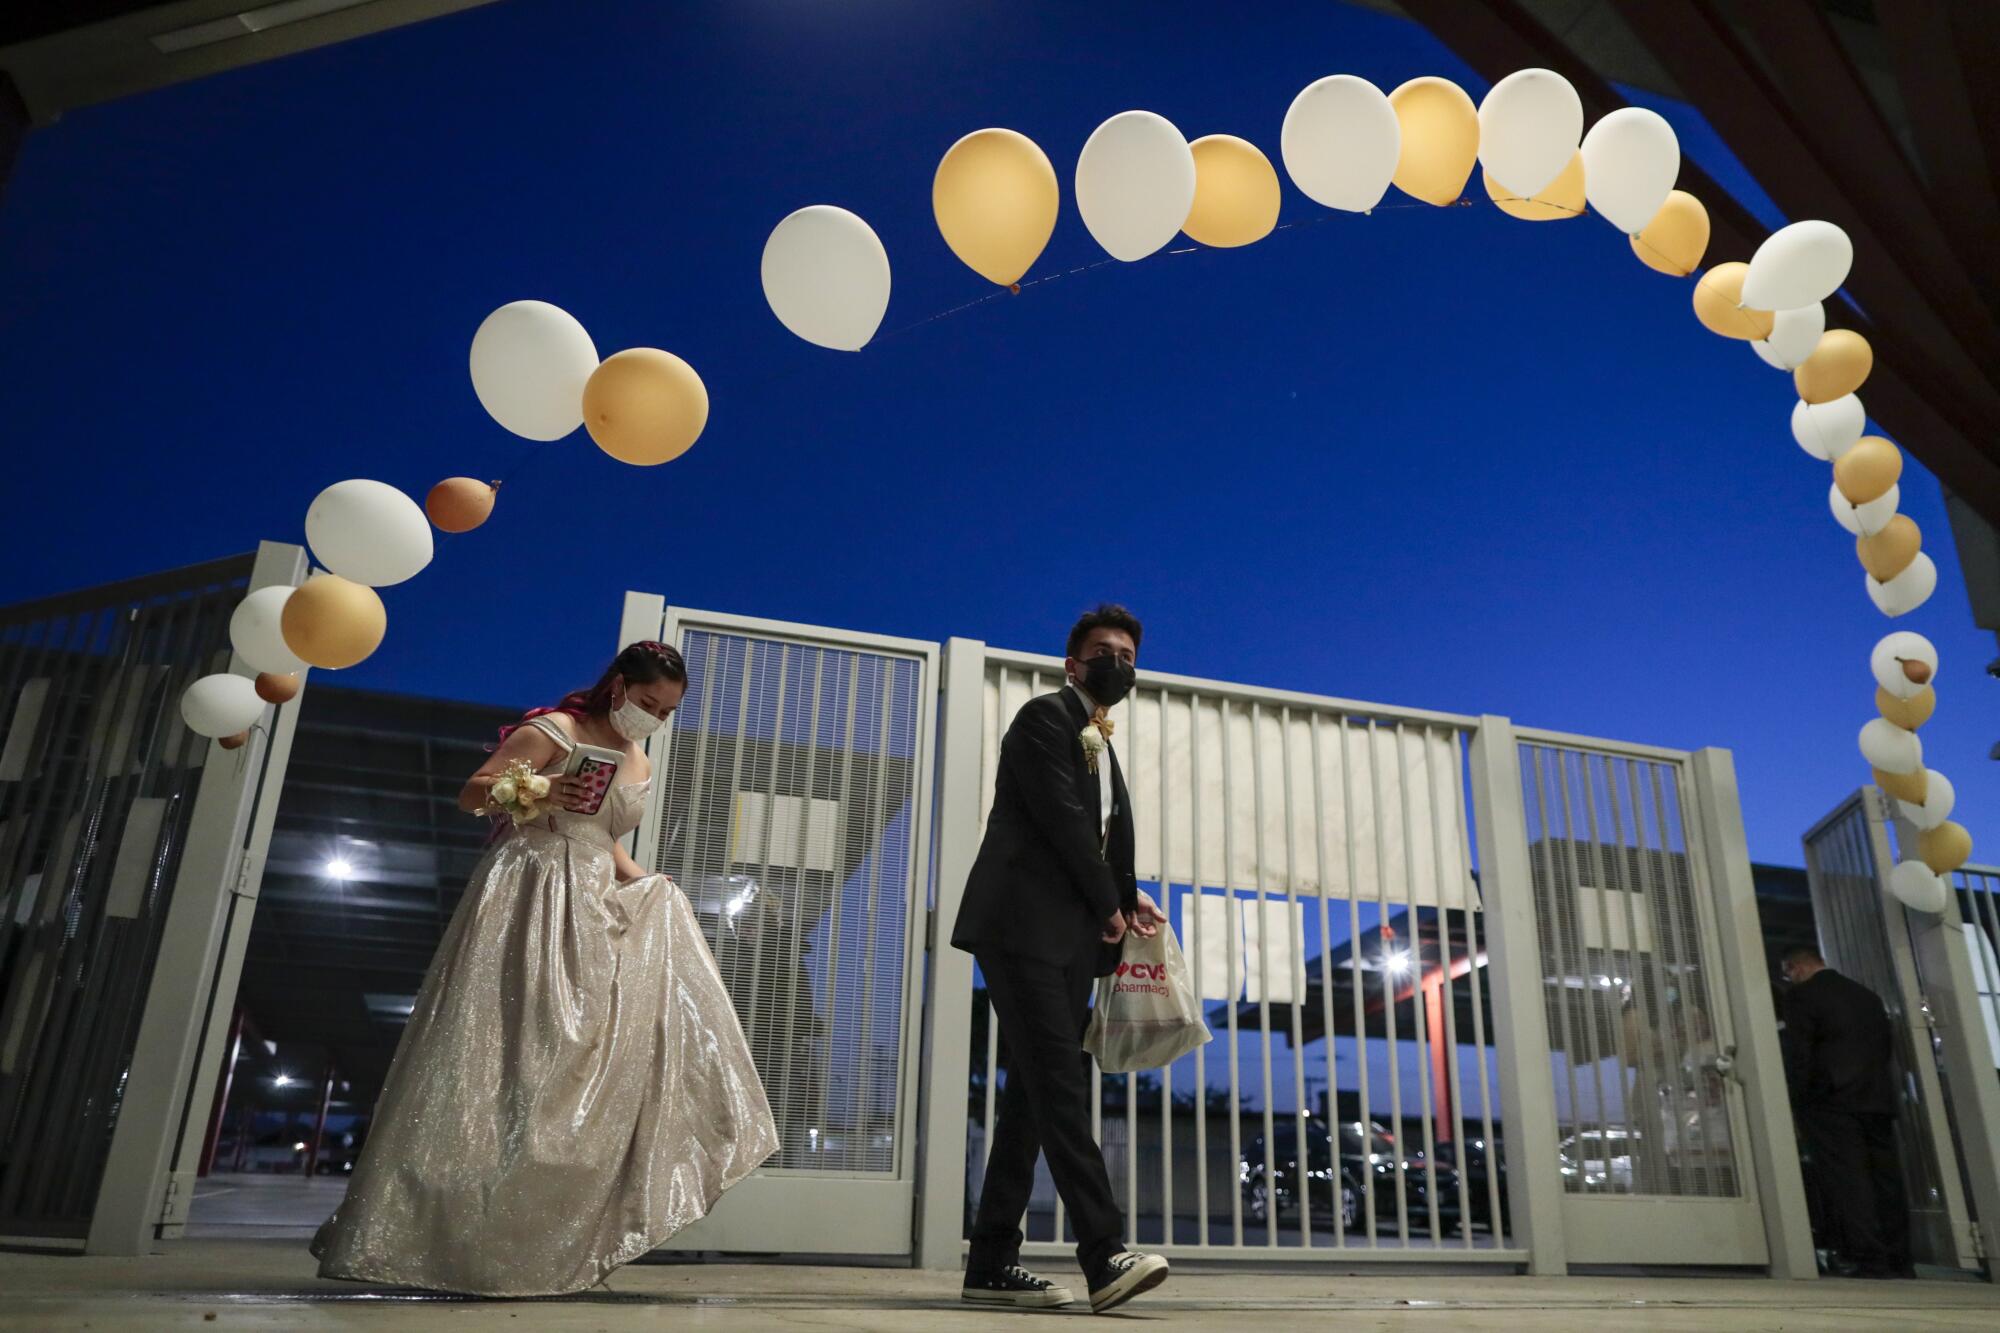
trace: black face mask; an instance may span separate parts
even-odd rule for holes
[[[1091,698],[1103,707],[1109,708],[1119,703],[1129,694],[1135,683],[1136,672],[1133,666],[1110,654],[1090,658],[1084,665],[1082,685]]]

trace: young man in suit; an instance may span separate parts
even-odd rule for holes
[[[1124,1222],[1091,1128],[1092,1079],[1083,1046],[1094,979],[1115,969],[1126,930],[1151,937],[1164,919],[1151,899],[1136,889],[1132,810],[1111,739],[1108,709],[1124,699],[1133,686],[1142,625],[1123,607],[1104,605],[1080,618],[1068,636],[1064,689],[1029,701],[1016,715],[1002,743],[993,807],[953,931],[952,944],[976,955],[998,1022],[1006,1075],[972,1237],[963,1297],[968,1301],[1020,1307],[1067,1305],[1072,1294],[1019,1266],[1020,1221],[1031,1197],[1037,1154],[1043,1154],[1078,1238],[1077,1253],[1095,1313],[1109,1310],[1166,1280],[1167,1260],[1124,1249]]]
[[[1871,989],[1829,968],[1816,950],[1803,945],[1785,953],[1780,969],[1788,985],[1782,1010],[1788,1083],[1798,1122],[1805,1138],[1830,1246],[1864,1278],[1909,1276],[1908,1212],[1896,1135],[1897,1101],[1892,1025],[1880,998]]]

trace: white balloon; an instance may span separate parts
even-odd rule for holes
[[[581,427],[583,387],[600,362],[591,338],[579,322],[560,308],[537,300],[523,300],[504,305],[487,316],[476,331],[470,350],[470,372],[476,396],[495,421],[517,435],[540,441],[558,440]]]
[[[282,612],[294,589],[289,586],[279,585],[259,589],[248,594],[232,614],[229,633],[232,645],[240,658],[257,672],[289,674],[304,670],[307,664],[291,652],[282,635],[280,624]]]
[[[1850,394],[1823,404],[1811,404],[1801,400],[1792,411],[1791,426],[1795,441],[1809,454],[1824,461],[1837,459],[1862,438],[1866,428],[1866,412],[1858,396]]]
[[[1815,302],[1795,309],[1781,309],[1775,313],[1773,332],[1767,340],[1752,340],[1751,347],[1761,359],[1775,368],[1789,372],[1795,370],[1812,354],[1825,330],[1825,311],[1822,304]]]
[[[1944,912],[1951,894],[1951,886],[1946,877],[1936,874],[1922,860],[1905,860],[1893,868],[1889,882],[1891,893],[1908,908],[1934,914]]]
[[[1927,553],[1919,552],[1910,565],[1886,583],[1879,582],[1870,575],[1864,575],[1868,596],[1885,616],[1895,618],[1921,607],[1935,591],[1938,575],[1936,564]]]
[[[1480,130],[1479,159],[1496,184],[1522,199],[1531,198],[1557,179],[1577,152],[1585,115],[1579,95],[1567,79],[1553,71],[1531,67],[1506,76],[1493,86],[1477,108]]]
[[[1168,120],[1152,112],[1136,110],[1118,114],[1101,123],[1085,143],[1075,170],[1075,195],[1079,213],[1092,236],[1112,257],[1128,263],[1145,258],[1169,243],[1186,223],[1195,193],[1195,163],[1184,135]]]
[[[1877,682],[1890,696],[1902,699],[1912,698],[1933,682],[1939,666],[1938,655],[1934,645],[1923,635],[1908,631],[1897,631],[1884,636],[1871,651],[1870,667]],[[1902,662],[1921,662],[1929,668],[1929,677],[1921,683],[1910,680],[1902,667]]]
[[[834,350],[858,351],[868,343],[881,324],[890,298],[891,274],[887,253],[877,235],[863,219],[848,210],[828,205],[814,205],[792,212],[772,230],[762,254],[761,275],[764,294],[774,314],[787,329],[805,341]]]
[[[1637,234],[1656,216],[1676,184],[1681,159],[1677,139],[1668,121],[1648,109],[1628,106],[1611,112],[1593,125],[1580,144],[1584,165],[1586,197],[1590,206],[1626,234]]]
[[[1751,257],[1742,290],[1742,304],[1749,309],[1783,311],[1821,302],[1838,290],[1846,280],[1853,258],[1853,245],[1844,231],[1834,224],[1814,219],[1788,225],[1768,237]]]
[[[1899,510],[1900,486],[1895,484],[1881,497],[1857,506],[1848,501],[1835,482],[1829,489],[1829,506],[1836,520],[1848,531],[1857,536],[1873,535],[1881,531]]]
[[[1349,75],[1334,75],[1317,80],[1299,93],[1287,111],[1281,131],[1281,156],[1290,178],[1306,196],[1322,206],[1350,212],[1367,212],[1379,203],[1392,182],[1401,150],[1400,124],[1384,93],[1368,80]]]
[[[188,687],[181,698],[181,715],[187,726],[197,734],[211,739],[234,735],[247,729],[261,717],[265,704],[257,694],[252,680],[232,674],[214,674],[199,678]]]
[[[1916,772],[1923,767],[1921,739],[1914,733],[1903,729],[1883,718],[1874,718],[1861,728],[1858,739],[1862,754],[1873,767],[1886,773],[1901,774]]]
[[[1955,804],[1955,790],[1946,776],[1936,770],[1926,770],[1926,800],[1920,804],[1898,800],[1897,805],[1904,816],[1922,832],[1938,827],[1950,817]]]
[[[355,479],[338,483],[323,490],[310,505],[305,520],[307,541],[322,566],[332,573],[362,584],[379,587],[401,583],[422,570],[433,557],[431,527],[422,509],[405,493],[378,481]]]

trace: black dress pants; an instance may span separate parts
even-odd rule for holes
[[[1859,1114],[1823,1107],[1806,1107],[1798,1113],[1810,1155],[1827,1246],[1866,1272],[1901,1272],[1909,1266],[1908,1211],[1893,1115]]]
[[[1082,1047],[1093,986],[1094,951],[1088,950],[1070,964],[1054,964],[1019,955],[980,951],[977,957],[998,1022],[1005,1084],[996,1108],[996,1120],[968,1258],[969,1272],[989,1272],[1017,1262],[1023,1237],[1018,1225],[1030,1201],[1037,1155],[1044,1155],[1078,1240],[1077,1257],[1086,1274],[1121,1248],[1124,1219],[1113,1194],[1100,1147],[1091,1134],[1092,1083],[1088,1057]]]

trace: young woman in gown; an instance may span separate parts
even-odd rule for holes
[[[388,1075],[345,1199],[312,1243],[323,1276],[496,1296],[550,1295],[585,1290],[707,1213],[718,1197],[776,1150],[779,1136],[735,1012],[690,906],[671,878],[645,874],[616,840],[638,825],[651,772],[640,743],[670,716],[688,687],[685,666],[674,648],[647,641],[624,648],[594,688],[527,715],[465,786],[459,806],[474,813],[509,762],[525,758],[552,786],[535,820],[502,830],[473,874],[426,977]],[[582,814],[582,783],[560,775],[576,743],[623,751],[624,761],[597,814]]]

